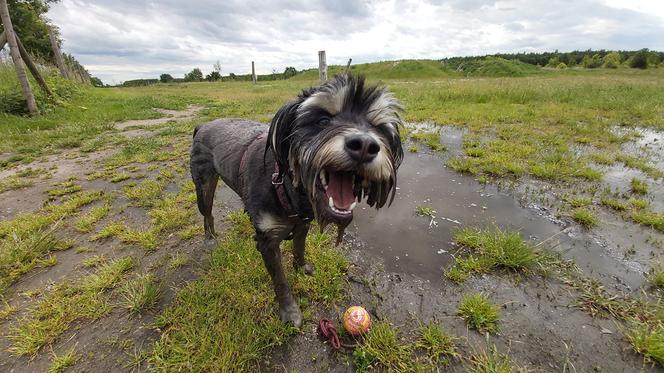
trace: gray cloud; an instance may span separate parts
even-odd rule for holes
[[[327,49],[329,63],[343,63],[351,56],[357,63],[385,59],[412,58],[439,58],[457,55],[472,55],[501,52],[588,49],[636,49],[641,48],[664,49],[664,6],[655,0],[638,9],[626,0],[561,0],[539,1],[517,0],[455,0],[327,1],[323,0],[263,1],[166,0],[161,2],[130,0],[65,0],[52,6],[49,15],[60,28],[65,41],[63,49],[76,55],[91,72],[107,82],[119,82],[127,79],[157,77],[161,72],[179,76],[197,66],[208,72],[215,61],[220,59],[223,73],[247,73],[253,59],[260,73],[283,70],[287,65],[301,69],[317,65],[317,50]]]

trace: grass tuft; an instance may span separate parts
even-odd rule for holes
[[[588,206],[592,204],[592,200],[591,198],[583,197],[577,197],[570,199],[569,202],[571,206],[576,208],[580,207],[584,207]]]
[[[465,320],[470,328],[482,332],[488,332],[490,333],[498,331],[498,321],[500,317],[499,307],[491,303],[487,296],[481,293],[475,293],[477,294],[464,295],[459,305],[459,308],[457,313],[461,318]]]
[[[448,333],[439,325],[432,323],[427,324],[421,324],[419,330],[419,338],[415,343],[415,347],[424,350],[427,356],[434,366],[441,363],[445,365],[449,364],[451,360],[460,356],[455,345],[458,338],[453,336]]]
[[[353,362],[358,372],[381,371],[389,371],[404,372],[415,371],[415,362],[411,355],[412,351],[411,346],[401,344],[398,339],[397,330],[387,322],[381,321],[375,323],[367,334],[365,334],[362,343],[353,353]]]
[[[90,232],[95,224],[102,219],[107,216],[111,208],[110,204],[106,204],[92,208],[89,212],[74,223],[74,228],[80,232]]]
[[[417,132],[410,133],[410,138],[417,142],[423,143],[430,147],[434,151],[445,151],[446,147],[440,142],[440,135],[439,131],[430,132],[421,131]]]
[[[664,364],[664,323],[659,321],[654,324],[636,323],[626,332],[626,336],[632,346],[636,352],[643,355],[648,362],[656,362],[660,364]]]
[[[463,282],[473,273],[484,273],[499,269],[508,269],[514,271],[526,271],[532,269],[537,262],[538,256],[533,247],[522,239],[520,233],[515,231],[502,230],[498,228],[484,230],[479,228],[472,228],[468,227],[457,230],[454,235],[455,242],[471,250],[472,254],[466,258],[457,256],[451,269],[447,272],[447,277],[456,282]]]
[[[607,196],[603,196],[600,201],[601,204],[610,208],[617,211],[623,211],[627,209],[628,207],[626,203],[617,199],[612,198]]]
[[[642,195],[646,195],[648,192],[648,184],[643,180],[636,178],[632,178],[630,183],[631,189],[632,192],[636,194]]]
[[[468,373],[502,373],[525,372],[525,370],[515,366],[511,359],[507,354],[503,354],[498,351],[495,345],[488,351],[484,350],[473,353],[468,360],[469,364],[466,368]]]
[[[9,176],[0,181],[0,193],[6,192],[6,191],[26,188],[34,185],[34,182],[32,180],[28,180],[15,176]]]
[[[52,353],[52,358],[51,365],[49,369],[49,373],[61,373],[66,371],[70,367],[75,364],[79,357],[76,351],[74,347],[62,355],[57,355],[54,353]]]
[[[155,306],[161,296],[162,290],[154,274],[142,274],[136,276],[125,283],[120,289],[120,293],[123,299],[123,306],[131,312],[139,313]]]
[[[583,208],[576,208],[572,213],[572,217],[576,222],[580,224],[587,229],[591,229],[599,224],[599,219],[595,216],[593,212],[587,209]]]

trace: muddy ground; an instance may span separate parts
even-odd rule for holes
[[[576,307],[576,292],[558,279],[500,273],[476,275],[459,286],[443,276],[460,249],[451,242],[453,229],[464,226],[501,226],[519,230],[524,237],[573,259],[585,276],[599,279],[610,291],[637,295],[648,287],[645,275],[662,253],[663,234],[600,210],[601,225],[589,231],[573,221],[558,202],[563,194],[584,186],[546,183],[531,179],[484,184],[446,168],[444,159],[461,151],[462,131],[447,126],[440,134],[449,151],[435,153],[420,145],[417,153],[408,153],[399,172],[399,189],[393,206],[378,213],[365,207],[358,210],[341,249],[352,264],[348,274],[348,301],[336,309],[320,310],[315,319],[325,317],[336,320],[346,306],[359,304],[369,309],[376,319],[388,321],[397,326],[405,340],[412,336],[419,322],[436,321],[461,339],[458,346],[463,357],[493,344],[512,357],[515,363],[533,371],[622,372],[662,370],[635,354],[621,332],[622,324],[612,319],[594,318]],[[72,368],[76,371],[125,371],[149,369],[140,356],[161,334],[151,326],[159,312],[169,305],[177,289],[204,271],[210,247],[203,242],[201,233],[188,241],[169,236],[160,250],[149,252],[122,245],[116,240],[89,241],[94,232],[80,233],[66,227],[66,235],[75,241],[75,249],[55,253],[58,264],[30,271],[9,288],[9,304],[18,311],[0,321],[0,370],[12,372],[47,371],[53,354],[60,354],[75,346],[82,356]],[[30,304],[44,295],[55,282],[77,278],[89,272],[80,263],[96,254],[110,259],[131,254],[141,258],[136,271],[153,271],[168,285],[156,308],[136,316],[118,308],[95,322],[76,322],[52,345],[33,357],[17,357],[11,354],[7,332],[28,310]],[[8,177],[28,167],[48,169],[49,178],[36,178],[33,186],[0,194],[0,220],[10,219],[22,212],[36,211],[48,200],[47,191],[74,176],[84,190],[97,189],[112,193],[130,183],[160,172],[160,168],[150,170],[147,163],[127,170],[133,178],[115,183],[102,179],[86,180],[86,176],[102,167],[103,161],[117,152],[112,146],[86,154],[73,150],[0,172],[0,177]],[[335,352],[317,337],[313,321],[302,327],[302,332],[264,358],[259,364],[264,372],[303,371],[338,372],[353,371],[350,351]],[[498,334],[487,336],[468,329],[456,312],[461,295],[470,291],[482,291],[503,308]],[[163,129],[171,121],[184,121],[194,118],[196,107],[184,112],[165,112],[166,118],[116,124],[117,134],[128,137],[155,136],[153,125]],[[128,200],[120,194],[113,202],[113,211],[132,226],[145,226],[146,210],[127,206]],[[226,188],[218,188],[214,213],[220,231],[224,215],[241,207],[241,201]],[[645,131],[640,143],[628,144],[625,149],[638,152],[650,149],[661,169],[663,160],[661,134]],[[638,172],[613,165],[605,170],[604,184],[612,188],[628,188],[629,180]],[[664,203],[662,181],[649,180],[653,210],[660,212]],[[178,269],[162,265],[178,253],[191,259]],[[415,207],[424,204],[435,208],[435,218],[416,216]],[[188,171],[176,172],[166,189],[188,178]],[[185,166],[188,159],[157,163],[161,167]],[[451,370],[465,371],[463,358],[452,363]],[[182,135],[183,147],[190,135]],[[99,203],[84,208],[85,212]]]

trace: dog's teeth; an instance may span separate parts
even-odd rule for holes
[[[334,202],[332,197],[329,197],[329,207],[333,209],[333,210],[335,209],[334,206]]]
[[[357,202],[353,202],[350,206],[349,210],[351,211],[357,206]]]

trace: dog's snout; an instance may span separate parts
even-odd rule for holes
[[[351,157],[354,160],[361,163],[367,163],[372,161],[380,151],[380,147],[377,141],[373,137],[366,134],[354,134],[346,137],[345,140],[345,150]]]

